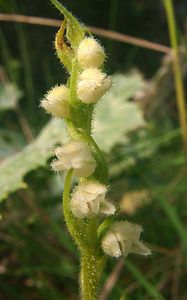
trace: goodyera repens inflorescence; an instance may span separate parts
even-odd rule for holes
[[[56,0],[51,0],[64,15],[65,19],[61,27],[56,36],[55,45],[58,56],[70,75],[66,84],[57,85],[47,93],[41,102],[41,106],[50,114],[54,117],[65,119],[69,136],[69,141],[65,144],[57,147],[54,151],[56,158],[51,165],[53,170],[57,172],[65,171],[67,174],[64,189],[63,205],[65,218],[69,231],[79,247],[82,257],[82,264],[83,271],[81,276],[83,285],[90,273],[90,277],[97,277],[97,260],[100,261],[102,256],[108,255],[116,258],[122,255],[127,256],[130,252],[145,255],[150,254],[150,250],[139,240],[142,230],[141,226],[125,221],[119,221],[114,204],[107,199],[108,181],[108,175],[106,161],[101,151],[92,136],[93,116],[95,105],[110,88],[112,84],[111,77],[106,75],[103,71],[103,65],[105,61],[105,53],[103,48],[91,35],[87,36],[87,30]],[[93,286],[94,278],[88,280],[89,282],[93,281],[88,289],[89,283],[84,284],[89,291],[85,292],[85,299],[95,299],[88,296]],[[76,179],[76,186],[70,195],[71,179],[72,174]],[[92,257],[92,261],[88,259],[87,264],[92,263],[87,269],[83,262],[88,256],[88,252]]]
[[[91,218],[97,215],[110,215],[115,213],[115,209],[114,205],[104,198],[107,191],[107,187],[98,182],[93,179],[87,179],[93,174],[96,167],[96,162],[89,144],[77,137],[75,140],[70,139],[68,143],[54,150],[58,160],[52,161],[52,168],[58,172],[74,169],[74,175],[79,177],[83,182],[78,185],[73,192],[70,204],[73,215],[77,218]],[[105,55],[103,47],[92,37],[86,37],[81,42],[77,50],[77,61],[82,69],[78,77],[77,84],[77,95],[79,100],[87,104],[96,103],[109,89],[111,85],[111,78],[104,74],[100,69],[105,59]],[[140,234],[142,230],[140,226],[125,221],[114,223],[102,239],[101,246],[105,253],[111,256],[118,257],[123,254],[126,256],[129,252],[133,252],[145,255],[150,254],[150,250],[139,240]],[[41,103],[41,105],[46,111],[54,116],[67,119],[71,117],[70,113],[71,107],[69,101],[69,96],[70,92],[68,86],[63,85],[59,85],[50,90],[45,96]]]

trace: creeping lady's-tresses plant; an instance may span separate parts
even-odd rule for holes
[[[142,230],[141,226],[125,221],[119,221],[114,204],[107,198],[108,184],[108,172],[106,162],[104,157],[98,146],[92,136],[92,130],[93,114],[95,105],[110,88],[112,83],[111,78],[103,72],[103,64],[105,61],[105,53],[103,48],[79,22],[56,0],[51,1],[60,11],[64,16],[64,20],[56,36],[55,43],[56,52],[60,60],[68,72],[69,76],[66,85],[57,85],[47,93],[41,103],[41,106],[51,115],[65,120],[69,137],[68,143],[57,147],[54,151],[56,158],[51,165],[53,170],[57,172],[66,172],[66,176],[63,195],[63,210],[64,216],[69,232],[79,248],[81,267],[80,277],[81,297],[85,300],[93,300],[98,298],[98,291],[99,281],[107,256],[115,257],[117,258],[122,255],[127,256],[130,252],[145,255],[150,254],[150,250],[140,241],[140,235]],[[73,175],[76,179],[77,185],[71,193],[71,183]]]

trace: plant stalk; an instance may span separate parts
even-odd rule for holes
[[[182,77],[182,72],[180,64],[180,60],[179,49],[177,38],[176,23],[174,12],[173,0],[163,0],[167,17],[168,26],[170,39],[173,55],[173,70],[175,83],[177,102],[178,111],[179,115],[179,119],[182,135],[184,147],[184,148],[187,153],[187,120],[186,116],[187,110],[185,99],[185,94],[184,85]]]
[[[82,300],[95,300],[97,299],[99,279],[98,277],[97,258],[95,251],[94,252],[95,248],[89,251],[88,250],[82,252],[81,259],[81,269],[80,280],[81,292]]]
[[[64,215],[64,220],[65,218],[66,225],[72,237],[75,241],[77,245],[79,248],[80,249],[85,247],[85,241],[86,239],[85,230],[84,230],[86,226],[85,222],[74,217],[71,210],[70,203],[70,195],[71,183],[73,172],[72,168],[71,170],[68,171],[66,177],[64,187],[62,206]]]

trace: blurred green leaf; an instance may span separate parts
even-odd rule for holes
[[[143,87],[145,83],[141,75],[138,71],[134,71],[128,74],[117,74],[113,76],[113,85],[110,92],[106,95],[98,106],[95,117],[94,130],[94,134],[95,138],[99,145],[104,151],[108,152],[118,143],[125,141],[125,134],[136,129],[140,127],[145,126],[145,122],[142,114],[140,109],[136,103],[128,100],[134,96],[137,91]]]
[[[0,151],[0,160],[4,159],[9,156],[20,150],[25,144],[24,140],[20,132],[6,129],[0,129],[0,146],[1,144]]]
[[[58,120],[54,119],[48,123],[42,131],[38,138],[33,142],[27,146],[21,151],[7,159],[2,162],[0,166],[0,200],[6,198],[8,194],[20,188],[26,187],[26,184],[24,182],[24,177],[28,172],[46,164],[47,159],[51,156],[52,152],[51,151],[55,144],[59,143],[64,141],[65,133],[64,126],[62,122]]]
[[[18,102],[18,101],[22,95],[22,93],[14,84],[10,83],[5,83],[7,84],[0,85],[0,111],[6,111],[4,110],[14,109],[16,106]]]

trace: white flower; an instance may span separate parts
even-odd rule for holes
[[[57,160],[52,163],[52,167],[56,172],[65,170],[74,169],[74,174],[81,177],[87,177],[91,175],[94,171],[96,166],[96,163],[87,144],[83,142],[77,141],[73,141],[61,147],[58,147],[55,151],[55,155],[57,156],[58,160]]]
[[[89,38],[85,38],[80,44],[77,51],[77,57],[78,61],[82,67],[82,68],[86,69],[87,68],[98,68],[103,64],[105,57],[105,55],[103,47],[93,38],[87,37]]]
[[[77,94],[79,99],[83,102],[87,104],[96,103],[106,92],[111,86],[112,82],[110,77],[103,73],[98,69],[94,68],[90,68],[83,71],[79,77],[79,79],[77,85]]]
[[[71,203],[71,207],[73,215],[78,218],[93,217],[93,216],[99,214],[97,213],[109,215],[114,214],[115,210],[115,209],[114,205],[105,199],[105,195],[107,191],[107,187],[97,182],[86,182],[84,183],[79,184],[72,194]]]
[[[44,100],[41,101],[41,106],[49,113],[56,117],[65,118],[69,117],[69,105],[68,101],[69,93],[68,88],[64,85],[59,85],[61,86],[56,86],[48,92],[45,96]]]
[[[151,254],[151,253],[150,249],[143,244],[139,239],[140,239],[140,235],[142,231],[142,227],[136,224],[131,223],[127,221],[123,221],[121,222],[115,222],[110,228],[102,240],[102,248],[105,253],[111,256],[116,257],[123,255],[126,257],[130,252],[143,255],[147,255]]]

